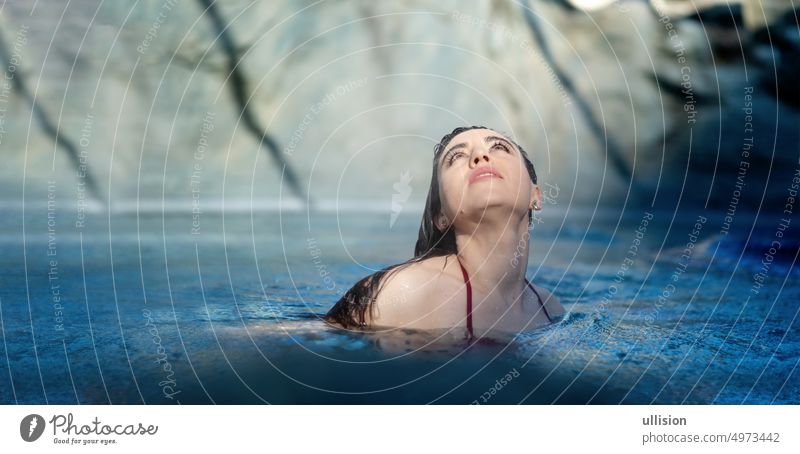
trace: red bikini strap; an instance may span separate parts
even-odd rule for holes
[[[456,257],[460,266],[466,286],[467,294],[467,329],[471,338],[475,335],[473,333],[472,312],[472,291],[470,282],[468,274],[460,260],[457,255]]]
[[[548,319],[548,321],[552,322],[553,321],[548,312],[539,294],[530,282],[526,278],[525,280],[530,289],[536,294],[539,303],[541,307],[544,311]]]

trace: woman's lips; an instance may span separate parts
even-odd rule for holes
[[[503,179],[499,172],[494,169],[490,167],[481,167],[474,170],[471,174],[469,180],[469,185],[477,181],[484,179],[494,178],[498,178]]]

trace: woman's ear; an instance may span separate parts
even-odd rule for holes
[[[533,184],[531,191],[531,203],[530,208],[533,210],[539,211],[543,209],[541,191],[538,184]]]
[[[440,213],[436,215],[435,220],[435,224],[438,229],[442,232],[444,232],[449,226],[449,221],[446,216],[441,213]]]

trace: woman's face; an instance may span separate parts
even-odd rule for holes
[[[457,134],[445,147],[437,163],[439,174],[439,190],[441,205],[441,213],[436,222],[440,229],[450,223],[457,227],[466,223],[480,222],[486,217],[503,216],[502,222],[508,221],[510,216],[526,216],[534,199],[541,207],[541,196],[538,187],[531,180],[519,149],[501,134],[489,129],[473,129]]]

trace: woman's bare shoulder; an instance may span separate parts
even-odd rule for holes
[[[375,312],[372,323],[376,325],[387,326],[398,326],[408,324],[419,318],[419,314],[426,312],[426,307],[432,301],[436,301],[457,289],[458,281],[453,274],[451,263],[454,258],[438,257],[433,257],[406,265],[387,273],[380,285],[380,290],[374,302]]]
[[[443,281],[449,282],[457,279],[459,275],[456,275],[453,266],[455,259],[451,256],[438,256],[424,259],[417,262],[413,262],[399,268],[387,274],[382,284],[386,288],[394,288],[402,290],[410,290],[420,288],[431,288],[433,284],[439,283]]]

